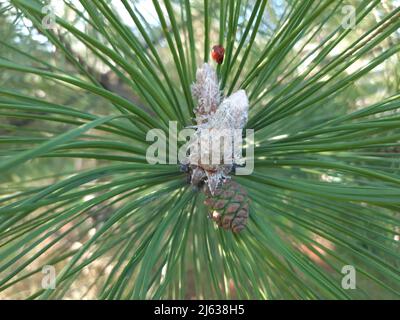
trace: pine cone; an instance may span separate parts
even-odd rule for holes
[[[211,218],[216,222],[218,226],[227,230],[231,230],[236,233],[239,232],[245,228],[249,215],[249,199],[246,190],[236,182],[229,180],[220,186],[214,195],[209,194],[204,202],[204,203],[209,209]]]

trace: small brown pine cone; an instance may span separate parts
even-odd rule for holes
[[[236,233],[239,232],[245,228],[249,215],[249,199],[246,190],[235,181],[229,180],[220,186],[220,188],[216,191],[214,195],[209,194],[204,202],[204,203],[209,209],[211,218],[216,222],[218,226],[227,230],[231,230]]]

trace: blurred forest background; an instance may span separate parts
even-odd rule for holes
[[[133,84],[129,85],[104,61],[95,56],[89,48],[78,41],[64,28],[55,27],[52,31],[54,38],[62,44],[66,51],[60,50],[18,10],[8,1],[0,0],[0,58],[21,64],[54,72],[61,70],[66,74],[76,75],[78,68],[102,87],[133,102],[147,112],[154,115],[141,95],[134,93],[142,90]],[[253,83],[254,94],[250,99],[252,106],[250,114],[255,115],[264,103],[285,90],[288,83],[299,81],[316,72],[338,56],[341,51],[362,35],[385,16],[399,7],[399,1],[382,0],[352,32],[322,61],[310,70],[313,61],[320,49],[319,44],[342,22],[343,14],[339,5],[360,5],[360,0],[348,1],[334,1],[331,10],[325,15],[318,16],[312,25],[285,55],[285,59],[276,70],[272,68],[262,81],[263,88],[257,88],[257,83]],[[400,66],[398,53],[383,61],[366,76],[348,83],[341,93],[297,117],[276,122],[262,132],[270,140],[286,136],[290,127],[291,132],[301,131],[305,126],[313,127],[329,119],[336,118],[372,105],[400,92]],[[110,154],[110,160],[91,158],[89,150],[86,154],[70,149],[68,155],[59,159],[57,150],[29,162],[16,170],[1,172],[0,198],[3,202],[19,192],[28,194],[40,186],[53,184],[76,173],[108,164],[116,156],[124,157],[126,153],[122,151]],[[14,90],[36,99],[57,105],[72,106],[89,114],[106,116],[115,113],[115,108],[110,102],[75,86],[61,85],[52,79],[30,73],[20,72],[0,68],[0,96],[11,101]],[[110,202],[103,206],[92,208],[88,213],[90,218],[63,237],[48,251],[26,267],[24,277],[15,283],[11,280],[1,287],[0,298],[26,298],[41,288],[41,269],[43,264],[53,261],[56,266],[64,266],[66,262],[96,231],[119,206]],[[70,118],[67,122],[60,109],[60,114],[7,109],[3,105],[0,109],[0,158],[10,156],[10,152],[17,152],[76,126],[82,120]],[[119,253],[117,248],[97,258],[83,268],[72,284],[58,295],[71,299],[83,298],[89,299],[98,297],[105,280],[113,269],[113,257]],[[361,263],[357,254],[343,248],[316,234],[306,246],[291,234],[284,234],[288,242],[293,242],[293,246],[340,282],[339,264],[331,263],[326,257],[327,251],[354,265]],[[166,70],[175,70],[175,64],[169,53],[169,47],[151,0],[129,1],[132,9],[144,27],[150,40],[161,58]],[[272,0],[268,3],[247,61],[255,61],[261,54],[267,42],[274,34],[291,1]],[[51,2],[58,15],[89,36],[105,41],[104,37],[100,37],[94,20],[89,18],[79,1],[67,0]],[[198,54],[195,59],[198,66],[202,61],[204,42],[196,39],[204,39],[204,8],[203,1],[190,0],[195,50]],[[311,167],[306,169],[294,169],[286,173],[287,177],[313,178],[325,183],[351,183],[351,178],[333,170],[323,170]],[[339,79],[369,64],[374,57],[400,41],[400,29],[371,51],[360,58],[345,72],[339,75]],[[400,147],[390,145],[367,150],[361,154],[366,157],[378,152],[389,161],[375,163],[376,168],[386,167],[392,172],[400,171],[400,162],[389,160],[398,158]],[[358,280],[364,292],[356,297],[385,298],[391,299],[398,297],[360,274]],[[255,4],[254,0],[242,1],[234,42],[240,41],[246,29],[246,24]],[[147,44],[120,1],[107,1],[145,48]],[[184,1],[171,1],[183,43],[189,42]],[[219,1],[210,1],[210,45],[220,43],[219,24]],[[400,270],[399,260],[360,239],[357,244]],[[196,268],[189,263],[184,298],[195,298]],[[393,224],[389,215],[397,222],[400,215],[392,216],[392,210],[379,208],[380,212],[387,217],[389,229]],[[43,244],[50,243],[71,226],[66,224]],[[369,240],[377,236],[366,227],[362,232]],[[93,135],[108,141],[107,133],[96,131]],[[379,273],[378,278],[385,283],[391,283],[392,279]],[[400,225],[396,234],[388,235],[395,241],[399,242]],[[348,219],[338,219],[337,223],[348,227]],[[97,196],[85,194],[81,201],[87,201]],[[36,214],[40,217],[48,208],[42,206]],[[284,79],[282,69],[294,71]],[[178,83],[179,79],[175,72],[171,72],[173,82]],[[64,205],[61,201],[58,208],[51,206],[54,214]],[[231,296],[236,298],[235,287],[232,283]],[[101,178],[87,185],[92,186],[102,182]],[[94,252],[88,250],[84,256],[89,258]],[[6,232],[1,240],[9,239]],[[345,159],[347,154],[344,150],[341,156]],[[301,199],[293,203],[301,206]],[[115,36],[110,28],[110,39]],[[238,83],[245,78],[241,73]],[[264,88],[268,88],[267,94],[262,94]],[[269,173],[274,176],[275,172],[272,168]],[[299,274],[301,281],[308,281]],[[232,78],[227,79],[228,88]],[[310,289],[316,285],[309,282]],[[23,228],[14,232],[25,232]],[[190,78],[195,79],[191,70]],[[398,111],[386,111],[393,114]],[[325,156],[332,155],[326,151]],[[136,58],[132,55],[133,64]]]

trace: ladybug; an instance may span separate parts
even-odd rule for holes
[[[218,64],[222,64],[224,57],[225,50],[223,46],[219,45],[214,45],[212,49],[211,55],[214,61]]]

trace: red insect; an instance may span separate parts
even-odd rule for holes
[[[222,64],[224,57],[225,50],[223,46],[219,45],[214,45],[212,49],[211,55],[214,61],[219,64]]]

